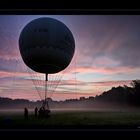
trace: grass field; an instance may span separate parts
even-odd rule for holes
[[[84,111],[80,110],[76,111],[72,110],[67,111],[63,110],[54,110],[51,112],[51,116],[48,118],[36,118],[33,113],[35,113],[33,111],[29,111],[29,116],[28,120],[25,120],[23,115],[23,111],[15,111],[11,110],[13,111],[0,111],[0,127],[3,128],[9,128],[13,127],[20,128],[24,127],[27,128],[33,127],[31,128],[46,128],[60,126],[58,127],[69,126],[124,126],[122,125],[129,126],[134,126],[132,125],[140,126],[140,111],[130,112],[123,112],[103,111],[90,111],[92,110]]]

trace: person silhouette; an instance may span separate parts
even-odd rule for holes
[[[28,110],[25,106],[24,111],[24,118],[27,119],[28,119]]]
[[[37,117],[38,113],[38,108],[36,106],[35,111],[35,117]]]

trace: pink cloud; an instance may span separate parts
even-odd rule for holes
[[[130,73],[132,73],[140,70],[140,68],[136,68],[126,67],[113,67],[115,68],[107,67],[97,67],[93,66],[95,67],[78,67],[76,68],[76,72],[83,74],[81,73],[85,74],[83,73],[95,73],[108,74],[112,74],[123,73],[127,73],[125,72]]]
[[[78,98],[82,96],[86,97],[99,95],[100,94],[104,91],[110,89],[114,86],[118,86],[121,85],[121,86],[125,85],[129,85],[131,81],[110,81],[92,82],[84,82],[79,80],[75,80],[74,79],[70,80],[62,80],[56,89],[56,90],[52,95],[52,92],[50,92],[54,89],[48,88],[48,89],[51,94],[48,93],[48,96],[51,97],[56,100],[61,100],[73,98]],[[44,89],[39,89],[39,94],[37,91],[34,85],[31,80],[26,80],[16,79],[18,80],[13,84],[14,83],[8,84],[5,83],[3,87],[1,85],[0,90],[0,96],[8,97],[13,98],[22,98],[26,99],[35,100],[43,99],[44,97]],[[37,87],[39,85],[41,85],[37,83]],[[55,80],[54,83],[51,83],[55,85]],[[20,73],[19,75],[21,75]]]
[[[16,60],[21,59],[21,57],[17,49],[16,51],[8,53],[6,53],[2,51],[0,53],[0,59],[10,60],[15,59]]]
[[[11,77],[16,77],[20,76],[24,77],[25,76],[29,76],[29,73],[27,72],[28,73],[24,72],[12,72],[0,71],[0,78]]]

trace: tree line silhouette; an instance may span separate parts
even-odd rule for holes
[[[87,105],[91,105],[91,107],[95,107],[96,105],[96,103],[101,103],[103,102],[109,104],[113,104],[115,103],[120,105],[127,104],[127,105],[140,106],[140,80],[134,80],[131,82],[131,86],[129,86],[123,85],[125,86],[112,87],[110,90],[106,91],[99,95],[94,96],[96,97],[92,97],[92,96],[87,98],[83,97],[80,97],[80,99],[68,99],[64,101],[53,101],[50,97],[49,99],[49,103],[52,108],[65,107],[71,107],[72,104],[78,106],[76,107],[81,107]],[[42,103],[43,102],[39,100],[37,101],[31,101],[24,99],[16,99],[4,98],[0,97],[0,109],[7,108],[23,108],[24,106],[28,106],[29,108],[33,108],[36,106],[40,107]]]
[[[112,89],[108,91],[104,92],[100,95],[95,97],[95,100],[102,101],[106,101],[112,103],[112,102],[123,103],[123,104],[126,103],[132,105],[140,106],[140,80],[134,80],[130,83],[131,85],[131,87],[124,85],[125,86],[112,87]]]

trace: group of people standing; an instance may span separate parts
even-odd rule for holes
[[[49,109],[45,109],[45,107],[41,107],[38,111],[38,109],[39,108],[35,107],[34,112],[35,117],[49,117],[50,115],[50,110]],[[24,111],[24,118],[27,119],[28,119],[28,110],[25,106]]]

